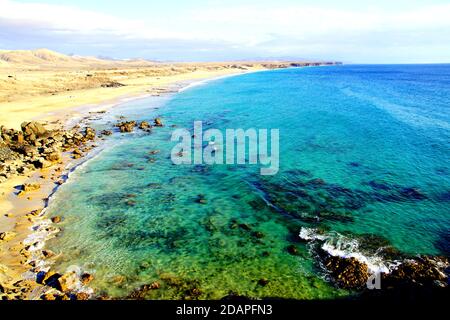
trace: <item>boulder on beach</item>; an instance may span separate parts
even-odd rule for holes
[[[48,132],[43,125],[38,122],[34,121],[30,122],[24,122],[21,124],[21,128],[23,133],[25,137],[28,141],[33,141],[37,139],[35,138],[40,138],[45,136],[49,133]]]
[[[26,192],[33,191],[40,189],[40,184],[34,183],[26,183],[22,185],[22,191]]]
[[[17,235],[13,232],[1,232],[0,235],[0,241],[8,241],[14,238]]]

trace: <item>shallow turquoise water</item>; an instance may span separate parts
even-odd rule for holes
[[[449,254],[450,192],[450,65],[360,66],[342,66],[277,70],[249,74],[212,81],[189,89],[169,98],[151,98],[129,102],[112,110],[105,119],[95,122],[96,128],[110,127],[121,113],[130,119],[149,120],[161,115],[166,127],[154,129],[153,133],[115,134],[101,153],[74,172],[68,182],[61,187],[49,208],[50,215],[63,215],[63,233],[47,245],[53,250],[65,252],[56,267],[62,270],[74,263],[95,274],[94,287],[110,295],[123,296],[138,286],[156,280],[162,281],[163,288],[151,292],[148,298],[189,298],[193,287],[200,289],[200,298],[221,298],[231,292],[254,297],[327,298],[348,294],[325,281],[306,245],[297,241],[301,226],[325,228],[354,236],[368,233],[384,237],[395,247],[408,254]],[[209,166],[196,165],[175,166],[170,159],[172,126],[191,128],[195,120],[202,120],[206,128],[278,128],[280,132],[280,172],[274,176],[259,176],[258,167],[221,165]],[[286,248],[294,244],[300,254],[291,256]],[[182,289],[172,284],[175,277],[184,283]],[[265,287],[257,283],[262,277],[270,281]],[[204,204],[197,202],[200,194],[208,201]],[[148,154],[152,150],[160,150],[156,155]]]

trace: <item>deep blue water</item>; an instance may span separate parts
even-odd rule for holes
[[[300,228],[317,228],[355,240],[376,235],[405,254],[449,254],[450,190],[450,65],[348,65],[341,66],[287,69],[259,72],[216,80],[188,89],[168,98],[151,98],[129,102],[111,110],[105,119],[94,124],[98,129],[111,127],[120,114],[134,120],[150,120],[160,115],[166,125],[149,135],[137,131],[133,134],[114,134],[103,151],[78,169],[58,192],[49,209],[50,213],[64,216],[62,235],[48,243],[51,249],[65,252],[57,265],[61,270],[74,263],[96,274],[95,287],[113,295],[125,295],[138,285],[160,279],[164,284],[163,289],[153,291],[148,298],[182,298],[184,293],[169,284],[172,278],[182,279],[186,285],[200,288],[200,298],[219,298],[231,292],[256,297],[272,296],[300,298],[325,298],[348,294],[327,282],[305,243],[299,242]],[[219,165],[211,166],[192,165],[174,166],[170,159],[172,126],[191,128],[195,120],[203,121],[205,128],[276,128],[280,130],[280,172],[274,176],[261,176],[256,166]],[[299,255],[291,255],[286,248],[291,245],[297,246]],[[267,286],[257,285],[261,277],[270,280]],[[158,154],[148,154],[153,150],[159,150]],[[199,197],[207,200],[199,204]]]

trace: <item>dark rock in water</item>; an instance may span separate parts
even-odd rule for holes
[[[58,273],[55,273],[50,271],[43,277],[42,282],[42,283],[46,285],[57,289],[60,290],[60,285],[58,280],[62,277],[62,275]]]
[[[392,187],[384,183],[380,183],[373,180],[371,181],[369,181],[368,184],[369,186],[376,190],[383,190],[387,191],[392,189]]]
[[[144,300],[147,295],[151,290],[155,290],[160,288],[160,287],[159,283],[155,281],[156,282],[154,282],[150,284],[146,284],[141,286],[137,289],[133,290],[126,298],[128,299],[137,300]]]
[[[260,198],[259,197],[252,200],[248,201],[248,203],[254,210],[259,211],[260,211],[266,208],[267,206],[266,202]]]
[[[116,127],[118,127],[120,131],[120,132],[125,133],[133,132],[136,125],[136,121],[124,121],[126,122],[121,122],[116,125]]]
[[[262,286],[266,286],[269,282],[269,280],[265,278],[262,278],[258,280],[258,285]]]
[[[238,225],[240,229],[242,229],[246,231],[251,231],[251,228],[248,224],[242,223]]]
[[[209,171],[209,167],[205,165],[195,165],[191,171],[194,172],[203,173],[201,174],[206,173]]]
[[[151,126],[147,121],[143,121],[139,124],[139,128],[143,130],[150,129],[151,127]]]
[[[291,175],[297,177],[310,177],[312,176],[311,173],[308,172],[300,169],[294,169],[286,171],[286,174]]]
[[[86,285],[91,282],[94,278],[92,274],[87,273],[83,273],[81,276],[81,282],[85,285]]]
[[[419,189],[412,187],[406,187],[399,190],[401,196],[408,199],[415,200],[422,200],[427,199],[427,196],[420,191]]]
[[[251,234],[254,236],[254,237],[259,239],[264,238],[265,235],[263,235],[265,234],[259,231],[256,231]]]
[[[350,289],[360,289],[365,287],[369,277],[369,273],[367,265],[358,261],[358,260],[352,257],[350,258],[345,258],[334,256],[328,256],[323,263],[333,279],[339,287]]]
[[[95,129],[88,127],[86,127],[84,131],[84,139],[89,140],[94,140],[96,135],[96,133]]]
[[[134,200],[129,200],[125,202],[127,203],[126,204],[129,206],[134,206],[138,203]]]
[[[149,188],[154,189],[160,189],[162,188],[162,184],[160,183],[150,183],[146,186]]]
[[[351,162],[350,161],[349,166],[354,167],[360,167],[361,165],[357,162]]]
[[[319,178],[315,178],[317,179],[313,179],[307,182],[309,183],[307,184],[319,186],[321,185],[325,185],[326,184],[324,180]]]
[[[60,223],[62,220],[60,216],[55,216],[51,218],[52,223]]]
[[[413,259],[406,260],[397,267],[389,274],[383,274],[382,279],[383,285],[387,287],[424,286],[431,287],[438,285],[442,285],[447,286],[448,276],[444,271],[449,268],[449,262],[447,258],[443,257],[436,257],[420,256]]]
[[[154,125],[157,127],[162,127],[163,125],[162,120],[159,118],[155,118],[154,121]]]
[[[446,201],[444,202],[450,201],[450,191],[448,191],[443,193],[439,196],[438,200],[439,199],[441,201]]]
[[[300,254],[298,248],[294,245],[289,245],[286,249],[289,254],[294,255],[298,255]]]
[[[202,204],[206,204],[207,202],[206,197],[205,199],[205,195],[201,194],[200,193],[197,197],[196,202]]]
[[[101,133],[101,135],[109,136],[112,135],[112,131],[110,130],[102,130]]]
[[[439,239],[435,242],[435,246],[442,254],[446,256],[450,256],[450,230],[448,229],[447,229],[440,233]]]
[[[359,235],[352,235],[352,237],[356,237],[358,241],[360,250],[366,252],[370,255],[378,255],[386,259],[391,260],[395,260],[403,258],[403,254],[398,250],[392,246],[389,240],[381,236],[373,234],[361,234]]]

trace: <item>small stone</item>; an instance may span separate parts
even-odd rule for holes
[[[251,229],[251,228],[248,224],[242,223],[243,224],[239,224],[239,228],[240,228],[246,231],[250,231]]]
[[[261,286],[266,286],[269,282],[269,280],[264,278],[262,278],[258,280],[258,284]]]
[[[112,135],[112,131],[110,130],[103,130],[102,132],[101,130],[101,135],[109,136]]]
[[[34,183],[30,184],[26,183],[22,185],[22,191],[26,192],[33,191],[40,189],[40,184]]]
[[[89,294],[88,294],[84,292],[79,292],[81,293],[76,293],[75,296],[76,300],[89,300]]]
[[[52,223],[60,223],[61,221],[62,220],[60,216],[56,216],[51,218]]]
[[[54,254],[52,251],[48,250],[42,250],[42,253],[45,258],[49,258],[55,255]]]
[[[93,275],[92,275],[88,273],[83,273],[81,276],[81,282],[85,285],[86,285],[91,282],[94,278]]]
[[[156,281],[150,284],[150,289],[159,289],[160,287],[160,283]]]
[[[155,118],[154,121],[154,125],[158,127],[162,127],[163,125],[163,124],[160,118]]]
[[[262,232],[258,231],[257,231],[253,233],[253,236],[260,239],[264,237],[264,234]]]
[[[299,253],[298,248],[294,245],[289,245],[287,248],[288,253],[290,253],[292,255],[299,255]]]
[[[46,295],[45,293],[42,297],[42,299],[48,301],[52,301],[56,300],[58,296],[54,294],[48,293]]]
[[[1,232],[0,235],[0,241],[8,241],[12,239],[16,236],[16,233],[12,232]]]

